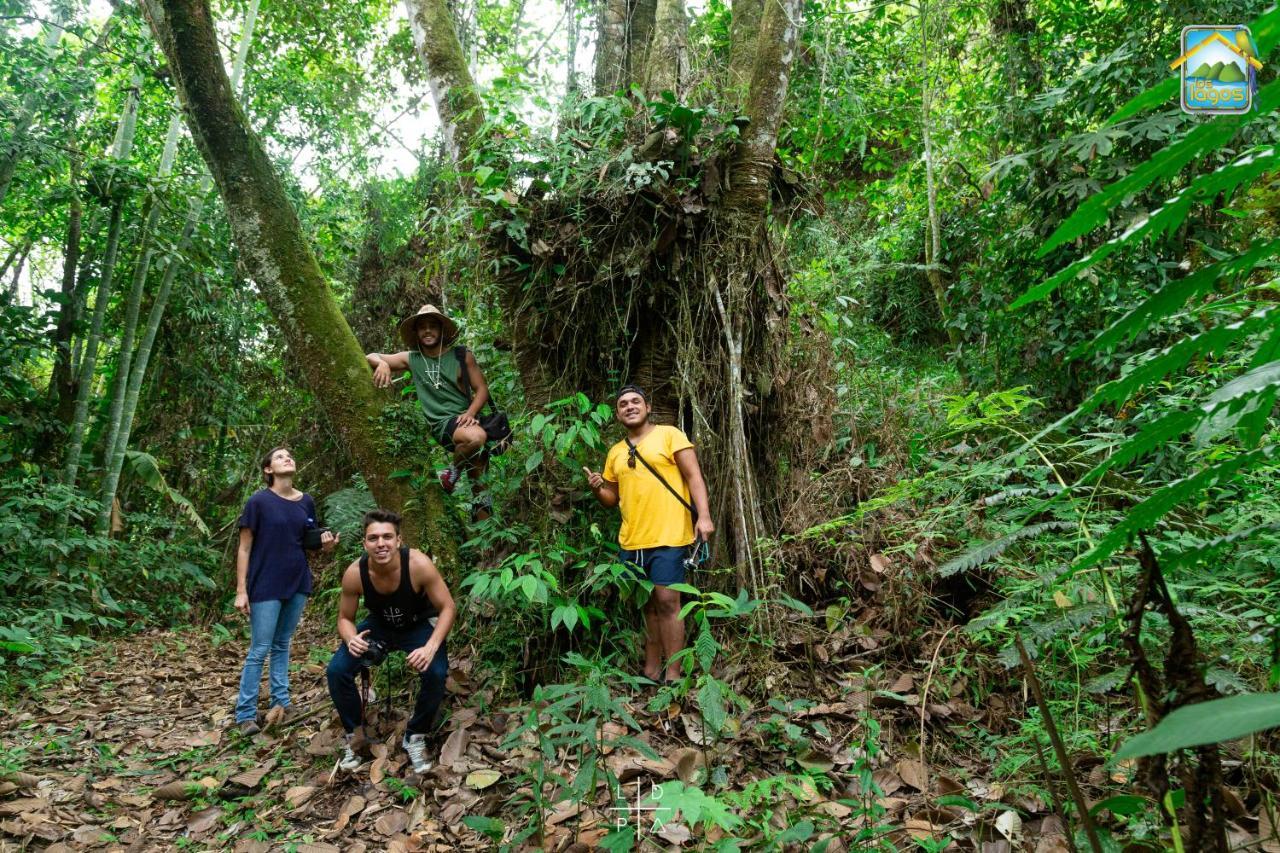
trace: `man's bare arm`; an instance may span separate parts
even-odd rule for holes
[[[373,370],[373,380],[376,387],[382,388],[387,387],[391,384],[393,372],[402,372],[409,369],[409,351],[385,354],[381,353],[366,353],[366,360]]]
[[[339,636],[346,645],[351,654],[358,656],[367,651],[368,644],[363,635],[368,632],[358,632],[355,620],[362,591],[359,570],[359,561],[352,563],[343,574],[337,624]]]
[[[427,596],[437,613],[436,627],[422,648],[412,650],[405,660],[420,673],[428,668],[443,644],[456,618],[456,606],[445,582],[431,559],[421,551],[411,550],[410,555],[410,572],[415,590]]]

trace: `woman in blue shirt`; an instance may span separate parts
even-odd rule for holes
[[[242,672],[235,714],[236,725],[245,736],[258,733],[257,706],[263,665],[269,655],[269,680],[271,704],[289,711],[289,656],[291,640],[312,589],[312,579],[303,544],[305,530],[317,527],[315,505],[311,496],[293,487],[296,464],[288,447],[276,447],[267,453],[260,465],[267,486],[250,497],[239,520],[240,534],[237,561],[237,581],[236,608],[250,618],[251,642]],[[323,550],[331,551],[339,541],[336,535],[326,530],[319,539]]]

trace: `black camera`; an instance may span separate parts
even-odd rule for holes
[[[314,527],[304,529],[302,539],[302,547],[306,550],[318,550],[322,548],[322,537],[324,533],[329,532],[329,528],[322,528]]]
[[[377,639],[372,639],[368,641],[367,649],[358,658],[370,666],[376,666],[381,664],[385,660],[388,655],[390,650],[388,645],[384,641]]]

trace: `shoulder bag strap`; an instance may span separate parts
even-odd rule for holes
[[[651,474],[659,480],[662,484],[690,513],[696,524],[698,515],[696,509],[691,502],[685,500],[657,470],[653,468],[650,464],[639,452],[637,446],[627,437],[623,437],[628,447],[630,455],[637,459]]]
[[[473,389],[470,379],[466,359],[467,349],[465,345],[459,344],[452,348],[459,365],[459,378],[458,383],[465,396],[470,400],[473,395]],[[496,405],[490,392],[487,406],[492,413],[497,411]]]

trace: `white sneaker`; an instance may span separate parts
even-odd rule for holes
[[[426,734],[412,734],[406,733],[402,741],[402,746],[407,753],[415,773],[424,774],[432,768],[433,764],[426,756]]]
[[[352,744],[354,735],[349,733],[344,736],[344,746],[342,755],[338,763],[338,768],[345,772],[353,772],[363,763],[359,756],[353,751]]]

